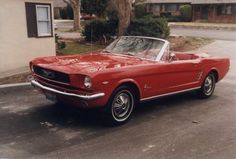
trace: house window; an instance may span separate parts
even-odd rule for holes
[[[160,12],[161,7],[160,6],[159,4],[154,4],[152,7],[152,11],[155,12]]]
[[[51,4],[47,4],[31,3],[26,2],[25,4],[26,6],[26,15],[27,25],[28,37],[51,37],[53,36],[52,31]]]
[[[175,12],[179,9],[178,8],[177,4],[166,4],[165,7],[165,11],[170,12]]]
[[[200,12],[201,11],[201,7],[197,5],[196,7],[195,5],[194,11],[196,12]]]
[[[236,15],[236,4],[233,4],[231,10],[232,10],[232,14]]]
[[[217,6],[217,15],[229,15],[236,14],[236,4],[230,5],[231,4],[227,5],[221,5]]]
[[[50,5],[36,5],[36,9],[37,21],[37,26],[38,36],[50,36],[52,31],[51,28],[51,18],[50,9]]]

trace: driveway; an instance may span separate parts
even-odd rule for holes
[[[48,101],[36,91],[32,89],[4,92],[0,92],[0,158],[77,158],[88,159],[92,158],[103,159],[120,158],[125,159],[134,158],[141,159],[146,158],[157,159],[200,159],[204,158],[213,159],[236,159],[236,109],[235,105],[236,101],[236,42],[224,41],[217,41],[199,50],[200,51],[208,52],[213,55],[226,56],[230,57],[232,65],[229,73],[226,78],[217,85],[215,93],[210,99],[205,100],[201,100],[195,97],[193,92],[164,98],[151,102],[140,105],[136,111],[131,121],[125,125],[118,127],[107,127],[102,124],[97,113],[92,111],[83,111],[67,106],[58,107]]]

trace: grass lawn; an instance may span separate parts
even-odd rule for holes
[[[65,48],[57,51],[57,54],[60,55],[65,55],[78,54],[82,53],[91,52],[91,50],[94,51],[104,49],[105,47],[104,45],[92,44],[94,45],[89,44],[74,42],[67,42]]]
[[[214,40],[206,38],[190,37],[170,37],[167,39],[170,43],[170,50],[173,51],[187,52],[190,51],[197,50],[197,49],[202,47],[213,42]]]

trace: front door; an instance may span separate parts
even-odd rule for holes
[[[168,48],[167,48],[160,59],[160,61],[155,64],[154,65],[151,69],[147,71],[147,74],[143,80],[144,81],[139,81],[143,84],[144,94],[144,99],[141,100],[143,100],[148,99],[167,94],[186,90],[192,89],[200,86],[200,80],[203,72],[202,71],[203,66],[200,58],[192,59],[192,57],[186,57],[186,61],[185,59],[177,60],[172,60],[172,54],[170,53]]]

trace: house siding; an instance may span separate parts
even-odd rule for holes
[[[160,15],[164,13],[168,13],[172,16],[179,16],[180,14],[180,13],[179,9],[181,5],[191,4],[189,3],[149,3],[151,4],[147,4],[147,11],[153,13],[155,15]],[[167,5],[176,5],[177,7],[178,8],[174,11],[168,11],[167,9]],[[158,11],[157,11],[151,8],[156,5],[159,5],[160,6],[160,10]]]
[[[0,22],[1,20],[0,29],[0,56],[1,54],[0,63],[0,73],[2,73],[20,68],[20,67],[24,67],[28,66],[29,61],[36,57],[45,56],[51,56],[56,54],[55,45],[55,41],[54,37],[36,38],[29,38],[27,32],[27,26],[25,6],[25,2],[46,3],[50,3],[51,5],[51,0],[2,0],[0,7]]]
[[[205,20],[209,22],[224,23],[236,23],[236,14],[220,14],[222,15],[217,14],[217,7],[224,5],[226,4],[197,4],[193,5],[193,21],[198,21]],[[204,8],[207,8],[207,14],[205,13],[207,18],[204,18]],[[231,5],[236,5],[236,3],[234,4]]]
[[[236,23],[236,15],[235,13],[231,14],[223,14],[221,15],[217,14],[217,7],[220,6],[228,5],[232,5],[236,4],[236,0],[147,0],[143,3],[146,3],[147,7],[147,11],[154,14],[155,15],[160,15],[167,12],[165,9],[166,5],[171,4],[175,4],[179,6],[182,5],[187,4],[191,4],[193,9],[193,21],[203,21],[221,23]],[[179,10],[175,10],[177,11],[170,12],[170,15],[175,16],[179,16],[180,14]],[[155,5],[159,5],[161,6],[159,11],[152,10],[152,6],[154,6]]]

